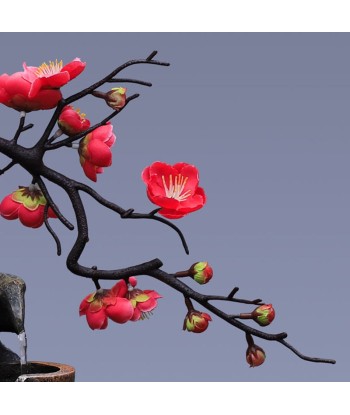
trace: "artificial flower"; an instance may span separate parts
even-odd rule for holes
[[[44,63],[38,67],[29,67],[23,62],[23,72],[17,72],[11,75],[6,74],[0,75],[0,102],[9,107],[19,111],[29,112],[35,110],[45,110],[54,108],[62,98],[60,87],[66,84],[80,74],[84,69],[86,64],[81,61],[77,58],[64,66],[62,61],[49,62],[49,64]]]
[[[185,163],[178,163],[172,166],[162,162],[157,161],[143,170],[142,174],[142,178],[147,187],[147,194],[151,202],[161,207],[158,213],[169,219],[177,219],[182,217],[189,213],[202,208],[206,201],[206,196],[204,190],[198,186],[199,182],[199,173],[195,166]]]
[[[25,226],[33,228],[38,228],[43,224],[45,208],[47,202],[40,189],[37,185],[31,185],[28,187],[21,187],[3,199],[0,205],[0,213],[3,218],[10,220],[19,219],[21,223]],[[57,218],[50,206],[49,206],[47,216],[50,218]]]
[[[97,128],[82,139],[79,144],[79,148],[80,162],[86,176],[93,181],[97,182],[97,174],[103,173],[103,167],[109,167],[112,163],[112,156],[111,147],[115,144],[116,137],[113,133],[113,126],[109,123],[106,124]]]
[[[187,314],[184,321],[183,329],[194,333],[200,333],[204,332],[207,328],[209,324],[210,323],[208,322],[212,320],[209,314],[195,310],[190,310]]]
[[[58,121],[58,125],[64,134],[71,136],[80,133],[86,130],[90,127],[90,121],[87,119],[85,114],[80,112],[78,109],[75,109],[69,105],[64,107],[59,116]]]

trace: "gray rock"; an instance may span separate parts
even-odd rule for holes
[[[20,361],[20,357],[15,353],[2,344],[0,340],[0,365],[4,363],[15,363]]]
[[[8,274],[0,273],[0,332],[12,332],[18,334],[24,331],[25,302],[24,297],[26,287],[24,281],[19,277]]]

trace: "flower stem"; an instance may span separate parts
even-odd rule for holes
[[[189,277],[190,275],[190,270],[185,270],[187,271],[180,271],[174,274],[176,278]]]
[[[189,312],[193,310],[194,310],[194,308],[192,302],[189,297],[185,296],[184,295],[185,303]]]

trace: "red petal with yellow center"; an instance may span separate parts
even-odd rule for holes
[[[190,165],[186,163],[178,163],[173,166],[175,170],[176,170],[183,176],[187,178],[186,184],[184,188],[183,192],[190,190],[192,195],[193,194],[195,193],[198,186],[199,180],[199,175],[198,170],[194,165]]]

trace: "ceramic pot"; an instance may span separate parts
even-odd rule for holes
[[[21,374],[21,367],[19,363],[14,363],[0,364],[0,382],[74,382],[75,378],[75,369],[71,366],[59,363],[34,361],[30,361],[26,366],[26,374]]]

